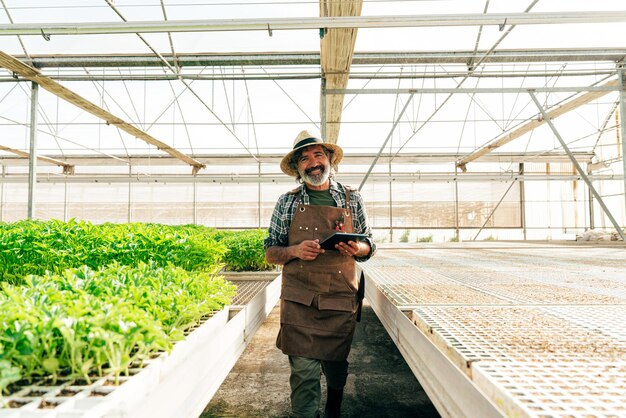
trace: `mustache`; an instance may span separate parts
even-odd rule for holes
[[[322,174],[325,172],[325,166],[323,165],[319,165],[306,169],[305,172],[307,174],[311,174],[311,172],[317,169],[319,169]]]

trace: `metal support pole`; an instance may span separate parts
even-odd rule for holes
[[[547,188],[547,202],[548,231],[548,240],[552,239],[551,231],[552,218],[551,191],[552,187],[551,186],[552,182],[547,182],[546,186]],[[549,161],[546,165],[546,173],[549,177],[551,174],[551,167]]]
[[[527,241],[526,217],[525,204],[526,206],[525,195],[525,182],[522,180],[519,183],[520,191],[520,195],[521,225],[523,233],[523,239]],[[525,167],[523,162],[519,164],[519,175],[523,178]]]
[[[197,226],[197,182],[194,182],[193,185],[193,224]]]
[[[258,206],[258,228],[261,228],[262,216],[262,198],[261,200],[262,193],[261,182],[258,182],[257,186]],[[258,171],[259,179],[261,176],[261,164],[259,161],[258,166]]]
[[[127,215],[128,223],[132,223],[132,180],[131,182],[132,174],[132,167],[129,163],[128,169],[129,167],[129,171],[128,192],[128,202]]]
[[[459,220],[459,198],[458,187],[458,183],[456,180],[454,181],[455,193],[455,234],[456,240],[457,242],[461,242],[459,226],[460,221]],[[455,164],[455,179],[458,172],[458,168]]]
[[[622,163],[624,178],[624,224],[626,224],[626,121],[626,62],[623,62],[619,67],[619,75],[621,82],[619,94],[619,115],[620,137],[622,140]]]
[[[501,198],[489,215],[475,236],[473,240],[475,241],[484,228],[506,196],[511,189],[515,182],[511,182],[510,186],[506,190]]]
[[[393,242],[394,229],[393,220],[393,192],[392,187],[393,181],[390,175],[389,182],[389,211],[390,233],[390,242]],[[391,174],[391,160],[389,163],[389,170]]]
[[[590,190],[591,189],[587,188],[589,207],[589,228],[594,230],[595,226],[595,221],[594,216],[595,218],[594,208],[593,195]]]
[[[68,207],[69,203],[68,198],[68,191],[69,183],[65,181],[64,188],[64,193],[63,218],[64,222],[67,222],[68,218]]]
[[[30,139],[29,158],[29,174],[28,197],[28,211],[27,215],[28,219],[34,219],[35,207],[34,195],[35,195],[37,151],[36,143],[37,137],[37,117],[38,93],[39,85],[32,81],[31,88]]]
[[[593,230],[594,228],[595,230],[595,215],[594,206],[593,195],[590,189],[588,188],[589,207],[590,215],[589,229]]]
[[[5,184],[3,180],[0,184],[0,222],[4,222],[4,217],[5,195]],[[6,166],[2,164],[2,177],[4,178],[6,174]]]
[[[569,148],[555,127],[551,119],[532,91],[529,91],[529,94],[541,113],[544,119],[551,129],[563,148],[570,158],[576,169],[579,174],[588,186],[601,207],[623,240],[626,241],[626,237],[620,226],[612,215],[599,193],[597,192],[589,178],[576,159],[571,152]]]
[[[320,119],[320,131],[321,136],[324,141],[326,140],[327,124],[327,112],[326,108],[327,104],[326,90],[326,77],[322,73],[321,82],[321,92],[320,96],[321,100]]]

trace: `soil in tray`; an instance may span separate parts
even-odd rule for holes
[[[60,401],[56,401],[42,400],[39,405],[38,408],[41,409],[53,409],[57,407],[61,402]]]
[[[22,396],[33,397],[39,397],[44,395],[49,392],[46,390],[32,390]]]
[[[123,376],[120,376],[117,383],[116,383],[114,378],[110,378],[106,380],[103,384],[103,386],[120,386],[126,382],[127,381],[127,377]]]
[[[94,381],[98,379],[98,377],[93,377],[92,379],[91,377],[91,382],[87,382],[87,380],[83,378],[78,378],[72,381],[71,384],[75,386],[88,386],[94,383]]]
[[[39,381],[34,384],[35,386],[48,387],[56,387],[61,386],[70,382],[74,380],[73,379],[66,376],[61,377],[57,376],[56,378],[49,376]],[[33,385],[32,382],[31,385]]]
[[[70,397],[75,395],[81,391],[82,390],[74,389],[66,389],[68,388],[61,390],[59,394],[56,396],[63,397]]]
[[[27,400],[11,400],[6,403],[8,408],[20,408],[25,405],[31,402]]]
[[[434,285],[395,284],[389,285],[380,285],[381,290],[391,298],[396,305],[409,304],[500,304],[507,302],[505,300],[479,291],[473,290],[461,285],[438,284]]]
[[[33,384],[33,381],[29,381],[25,379],[23,379],[16,382],[9,384],[6,389],[6,393],[10,394],[15,393],[22,389],[26,386],[29,386]]]
[[[109,393],[110,392],[92,391],[89,395],[89,397],[104,397],[108,395]]]

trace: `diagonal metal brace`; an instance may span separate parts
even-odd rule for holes
[[[549,126],[565,151],[568,155],[575,167],[581,177],[585,182],[594,196],[622,239],[626,242],[626,237],[622,229],[613,216],[600,195],[594,187],[591,181],[572,153],[571,151],[555,127],[550,117],[538,100],[533,92],[529,90],[528,93],[541,113],[545,121]]]
[[[485,220],[481,227],[474,237],[472,241],[476,241],[476,240],[480,234],[494,214],[508,193],[516,182],[514,181],[513,180],[498,202]]]

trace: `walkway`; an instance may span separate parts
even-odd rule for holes
[[[358,325],[350,357],[350,369],[342,412],[342,418],[392,418],[405,417],[436,418],[438,414],[373,311],[365,300],[362,322]],[[201,416],[205,418],[286,417],[289,411],[289,369],[287,358],[274,345],[279,326],[279,308],[276,307],[253,338],[235,366]],[[323,384],[323,399],[325,399],[325,389]]]

